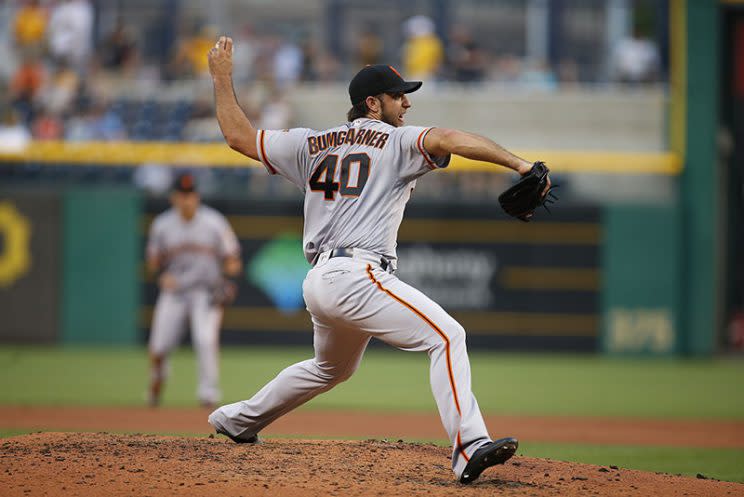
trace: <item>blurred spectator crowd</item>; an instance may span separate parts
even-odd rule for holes
[[[6,15],[1,19],[3,36],[0,40],[0,53],[8,63],[0,73],[0,86],[3,96],[0,102],[0,147],[6,150],[19,149],[30,140],[64,140],[71,141],[120,140],[209,141],[222,139],[214,118],[206,55],[217,37],[216,29],[201,22],[193,22],[175,42],[167,60],[149,60],[143,56],[141,44],[134,28],[122,19],[94,45],[95,13],[93,4],[88,0],[25,0],[1,7]],[[305,62],[312,56],[313,46],[309,43],[302,47],[275,36],[259,37],[246,25],[236,37],[235,78],[237,84],[259,82],[242,103],[249,116],[263,127],[282,128],[290,125],[291,113],[282,93],[290,85],[299,81],[315,79],[334,68]]]
[[[7,62],[0,71],[0,146],[8,150],[32,140],[124,140],[209,141],[221,139],[213,114],[206,56],[219,31],[203,21],[182,22],[164,58],[146,57],[140,27],[119,17],[105,30],[98,25],[99,17],[91,0],[15,0],[2,5],[0,54]],[[284,95],[293,84],[345,81],[362,65],[387,62],[383,54],[392,52],[385,39],[371,27],[361,32],[343,62],[312,36],[279,35],[272,31],[264,32],[247,23],[235,31],[234,77],[237,85],[248,88],[241,103],[249,117],[264,128],[284,128],[294,125],[291,106]],[[546,91],[581,83],[576,62],[567,58],[552,68],[543,60],[530,60],[510,54],[491,54],[479,44],[468,27],[458,23],[450,27],[445,40],[437,32],[433,20],[420,14],[407,19],[401,26],[403,45],[395,48],[405,77],[463,84],[502,83]],[[613,48],[610,73],[614,81],[631,84],[654,82],[660,78],[658,47],[638,31]]]
[[[34,140],[97,141],[161,141],[218,142],[223,139],[215,118],[206,55],[220,33],[217,27],[193,15],[179,17],[169,32],[158,16],[148,24],[123,15],[110,15],[121,10],[106,3],[87,0],[10,0],[0,4],[0,90],[0,153],[21,151]],[[242,108],[260,128],[280,129],[298,125],[288,95],[296,84],[346,83],[353,73],[365,64],[396,63],[407,78],[427,80],[427,87],[457,85],[487,89],[495,85],[545,92],[587,84],[643,85],[663,80],[658,47],[638,29],[615,45],[607,54],[606,80],[588,78],[575,59],[563,58],[555,64],[488,47],[466,23],[452,21],[443,34],[430,17],[413,15],[391,29],[400,35],[393,40],[373,23],[361,24],[367,28],[356,29],[343,54],[333,54],[328,39],[318,39],[310,29],[284,29],[241,21],[228,33],[235,39],[234,76]],[[163,164],[143,164],[139,166],[49,165],[5,162],[0,167],[1,185],[134,184],[155,195],[165,193],[176,170]],[[196,168],[202,194],[226,196],[251,194],[252,198],[299,198],[294,186],[265,174],[260,168]],[[510,179],[506,176],[478,172],[433,175],[417,187],[416,199],[460,198],[463,202],[492,202]]]

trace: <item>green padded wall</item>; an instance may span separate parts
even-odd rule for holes
[[[63,222],[64,226],[62,300],[62,338],[64,343],[87,344],[132,344],[137,342],[137,320],[139,309],[139,268],[141,199],[137,191],[104,189],[98,188],[94,190],[76,190],[67,192],[64,196]]]
[[[612,354],[633,354],[666,355],[680,351],[680,324],[679,319],[682,273],[680,248],[681,228],[679,209],[674,206],[649,206],[619,205],[607,207],[604,213],[603,274],[603,328],[601,346],[604,352]]]
[[[718,323],[716,314],[719,284],[716,273],[716,261],[720,239],[718,187],[720,176],[717,160],[716,137],[718,125],[719,46],[719,3],[708,0],[687,0],[687,98],[685,166],[681,180],[682,205],[683,217],[685,221],[682,244],[685,281],[682,310],[682,345],[680,352],[690,355],[709,355],[715,350]]]

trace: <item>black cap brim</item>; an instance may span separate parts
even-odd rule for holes
[[[195,180],[192,174],[186,173],[184,174],[179,174],[174,182],[172,186],[172,191],[180,193],[196,193],[196,187]]]
[[[408,94],[417,91],[422,86],[423,82],[421,81],[412,81],[408,82],[404,82],[401,86],[399,86],[386,90],[386,93],[403,93]]]
[[[405,81],[398,72],[391,65],[378,65],[366,66],[357,73],[352,79],[349,85],[349,94],[352,104],[355,105],[365,100],[366,97],[377,95],[384,93],[392,94],[403,93],[407,94],[417,90],[424,84],[420,81]]]

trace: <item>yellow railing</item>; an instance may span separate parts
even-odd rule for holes
[[[258,163],[230,149],[223,143],[145,142],[84,142],[40,141],[32,143],[21,152],[5,152],[0,149],[0,164],[12,162],[33,162],[47,164],[129,165],[134,166],[149,163],[178,166],[199,167],[257,167]],[[515,153],[529,160],[544,160],[555,173],[644,174],[677,175],[682,171],[682,161],[678,155],[670,152],[625,152],[603,151],[535,150],[515,150]],[[486,163],[455,156],[449,171],[486,171],[502,172],[506,170]]]

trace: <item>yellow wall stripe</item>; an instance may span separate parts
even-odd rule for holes
[[[572,245],[599,245],[602,240],[602,227],[600,223],[582,222],[566,222],[532,223],[528,224],[512,220],[499,221],[495,220],[407,218],[403,220],[399,233],[398,240],[404,242],[418,242],[422,241],[444,243],[510,243]],[[227,219],[238,237],[242,239],[270,239],[285,233],[294,233],[301,237],[303,230],[303,220],[298,216],[228,215]],[[144,236],[148,232],[153,216],[144,216],[141,228]]]
[[[515,221],[477,220],[418,219],[411,218],[403,220],[397,239],[402,242],[418,242],[422,241],[444,243],[504,243],[541,244],[569,245],[598,245],[602,240],[602,226],[597,223],[565,222],[533,223],[528,224]],[[285,233],[294,233],[301,237],[303,226],[302,219],[298,216],[269,216],[231,215],[226,217],[239,239],[270,239]],[[147,218],[141,227],[146,235],[151,220]]]
[[[514,334],[528,336],[568,336],[591,337],[597,336],[599,328],[599,317],[592,314],[550,313],[529,313],[482,311],[465,311],[461,312],[452,312],[452,316],[464,327],[469,334],[488,334],[495,335]]]
[[[534,223],[529,224],[516,221],[474,220],[459,219],[455,220],[419,219],[410,218],[403,221],[399,233],[398,241],[417,242],[421,241],[447,243],[510,243],[572,245],[596,245],[601,242],[602,226],[596,223],[566,222]]]
[[[542,160],[550,167],[553,172],[569,174],[574,173],[630,174],[678,175],[682,169],[682,163],[677,154],[666,152],[617,152],[554,150],[514,150],[515,154],[531,161]],[[451,168],[455,173],[461,170],[470,171],[485,171],[510,172],[505,169],[489,163],[476,161],[454,156]]]
[[[558,268],[506,266],[501,271],[500,281],[504,288],[516,290],[549,290],[582,291],[599,291],[601,284],[601,270],[596,268]],[[140,268],[140,280],[149,283],[155,283],[155,275],[147,269],[146,263],[141,263]]]
[[[40,141],[31,143],[23,152],[0,152],[0,164],[10,162],[35,162],[45,164],[135,166],[147,163],[153,163],[183,167],[262,167],[259,163],[232,150],[223,143],[121,142],[82,142]],[[649,174],[676,175],[681,171],[682,163],[677,154],[665,152],[634,152],[543,150],[514,150],[516,154],[531,160],[543,160],[557,173]],[[470,171],[511,172],[504,168],[455,156],[450,167],[445,170],[452,172]]]
[[[258,162],[252,160],[232,150],[225,143],[215,143],[131,142],[85,142],[37,141],[29,145],[23,152],[15,153],[0,152],[0,162],[21,161],[64,164],[129,165],[140,165],[146,163],[154,163],[178,166],[211,166],[234,167],[259,166]]]
[[[601,283],[601,270],[597,268],[577,268],[535,267],[506,266],[501,271],[500,281],[505,288],[535,290],[565,290],[588,291],[599,291]]]

